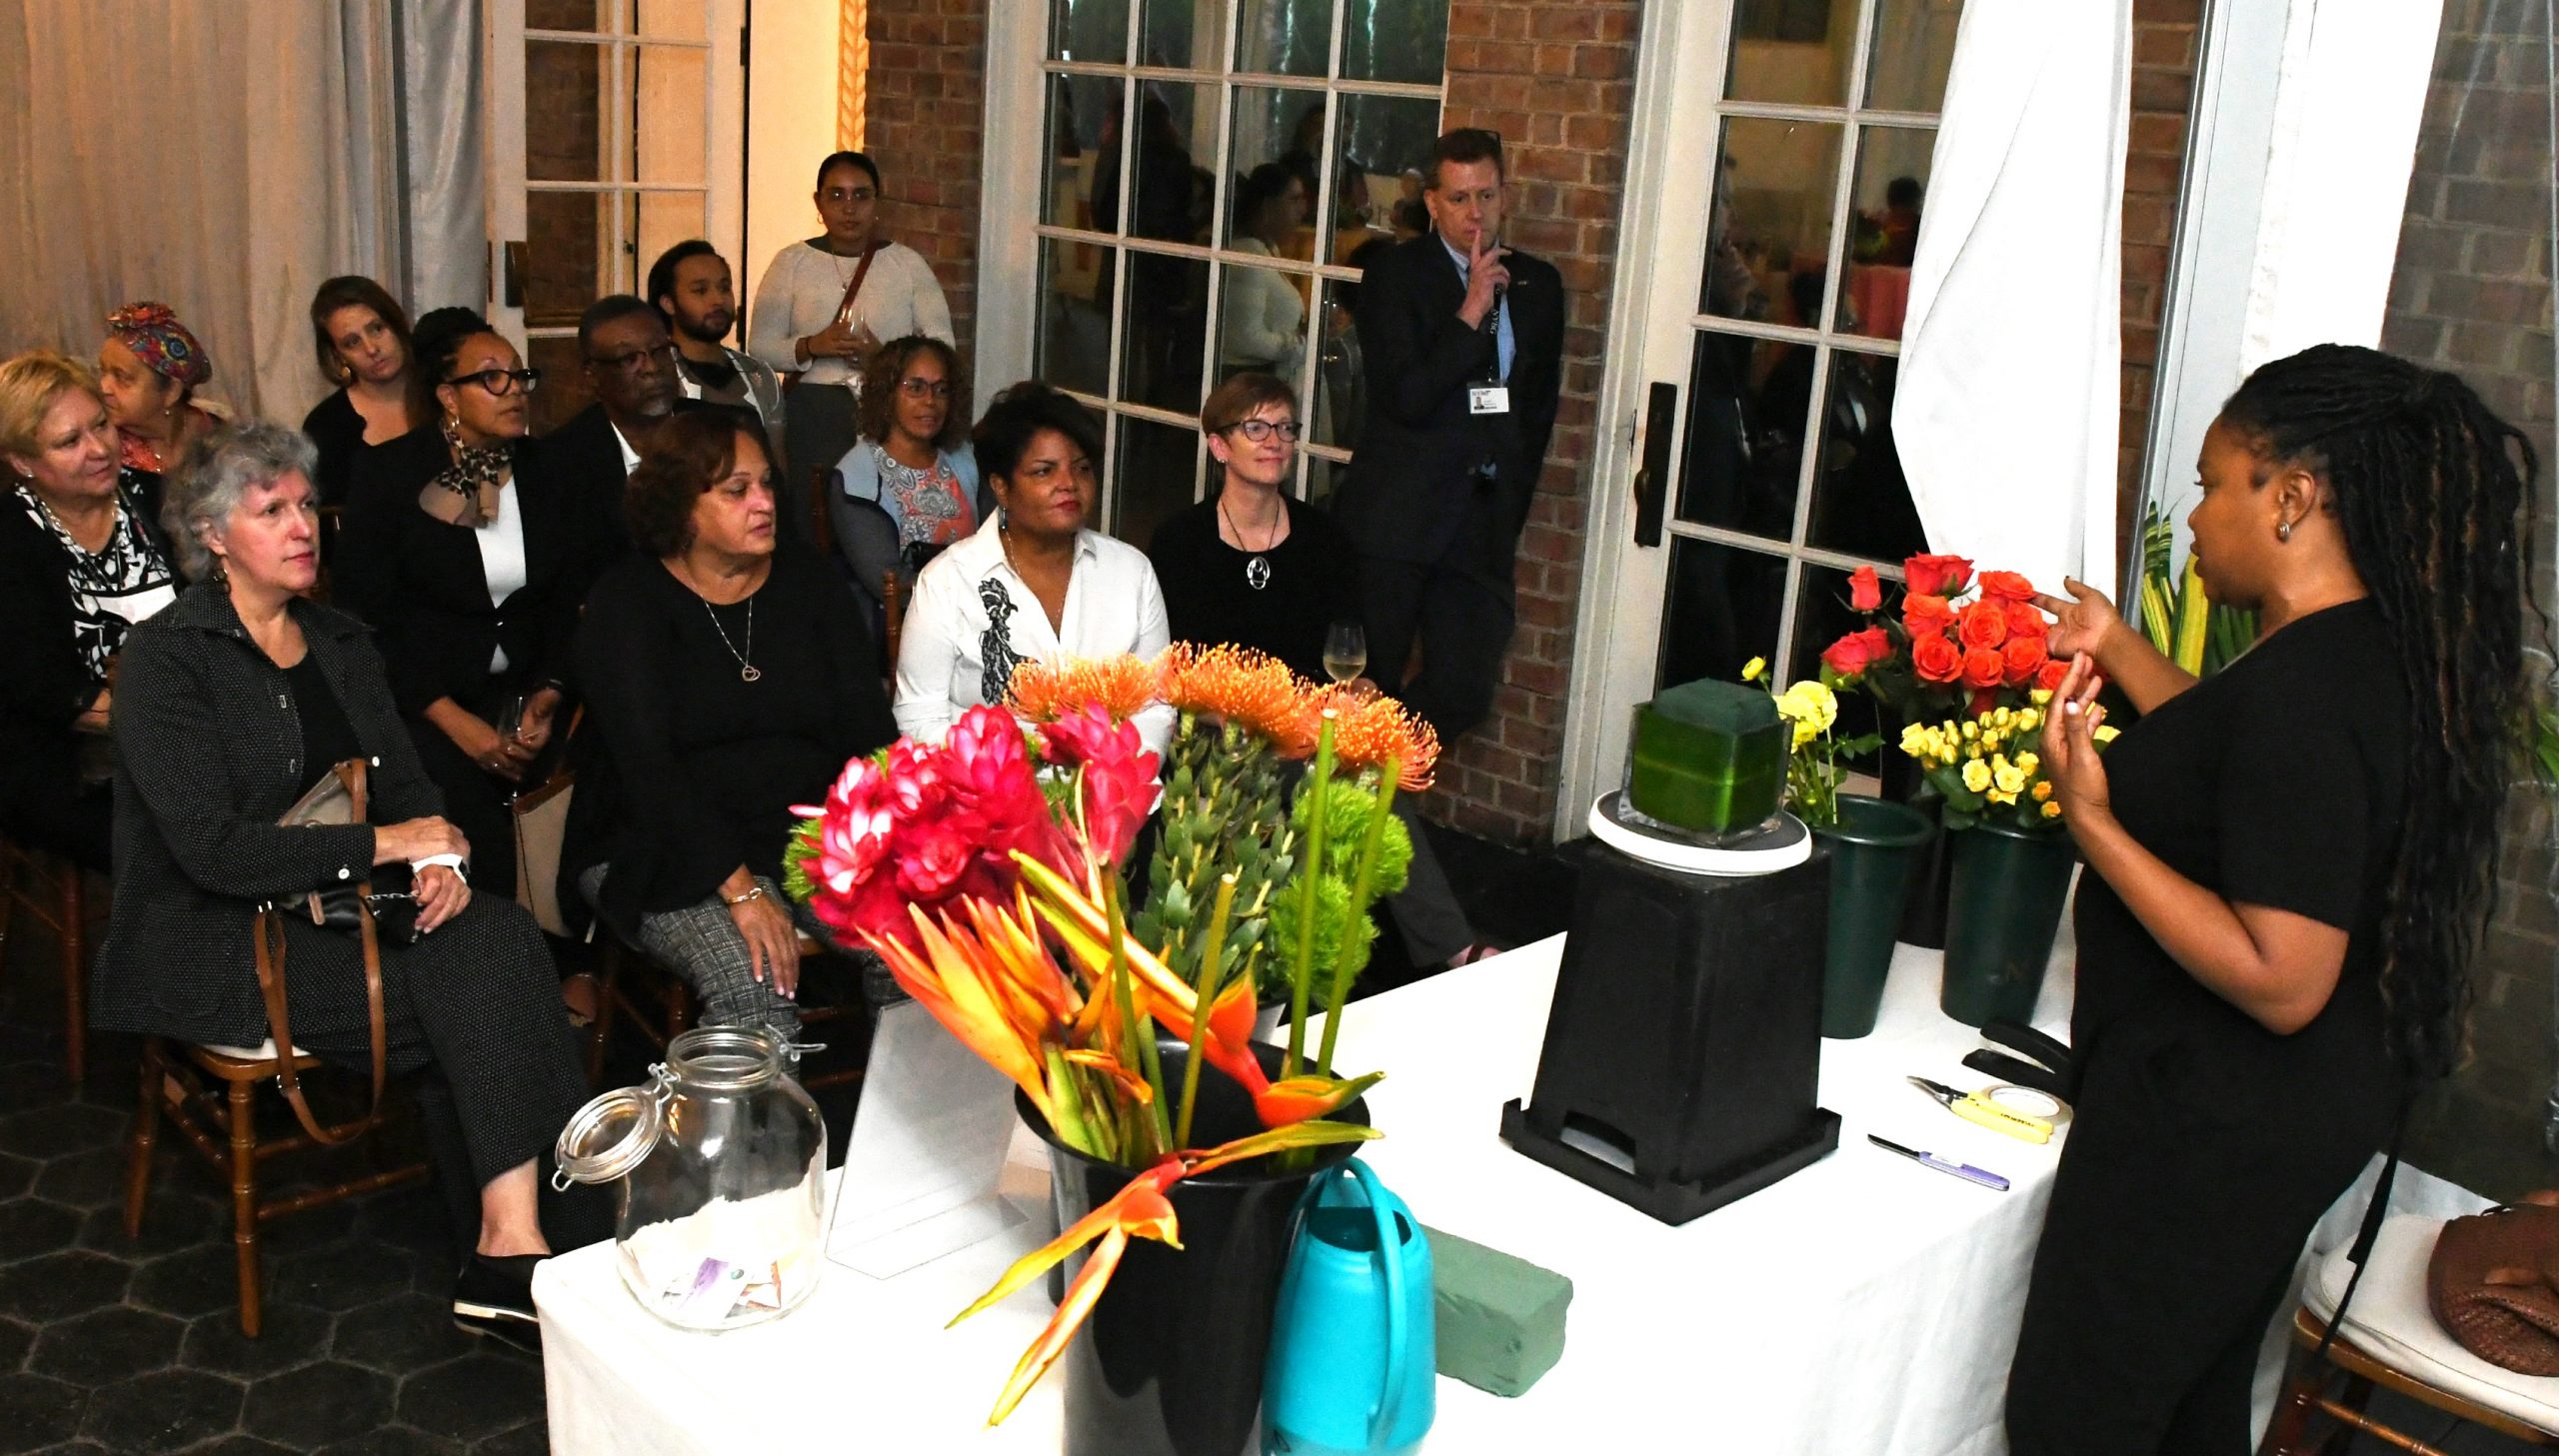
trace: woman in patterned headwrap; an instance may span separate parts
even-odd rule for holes
[[[121,462],[128,469],[159,474],[182,458],[189,446],[222,423],[218,417],[192,401],[195,390],[211,379],[211,363],[202,346],[166,305],[146,301],[129,304],[110,313],[99,357],[100,391],[118,438]]]
[[[356,457],[330,582],[334,601],[374,626],[393,692],[427,770],[444,791],[448,814],[474,845],[474,876],[481,884],[511,884],[516,859],[508,802],[518,786],[538,781],[564,705],[571,639],[591,573],[590,548],[572,491],[542,470],[528,433],[530,399],[540,372],[525,367],[515,347],[470,309],[446,307],[421,317],[414,330],[417,428]]]
[[[128,629],[174,600],[175,577],[158,521],[159,477],[119,469],[117,440],[95,378],[78,362],[45,350],[0,363],[0,824],[14,837],[62,852],[100,872],[109,870],[111,670]]]

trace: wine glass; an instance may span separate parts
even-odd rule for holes
[[[1367,652],[1363,626],[1354,622],[1334,622],[1328,629],[1323,649],[1322,664],[1327,675],[1335,684],[1346,684],[1360,677],[1367,664]]]

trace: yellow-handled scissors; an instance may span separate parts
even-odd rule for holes
[[[1919,1076],[1909,1076],[1909,1081],[1960,1117],[1996,1132],[2025,1141],[2040,1144],[2048,1142],[2053,1132],[2053,1121],[2001,1105],[1979,1092],[1968,1093],[1951,1086]]]

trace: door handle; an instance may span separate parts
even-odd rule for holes
[[[1645,548],[1658,548],[1661,544],[1671,439],[1676,427],[1678,388],[1670,383],[1656,382],[1649,384],[1641,462],[1634,481],[1635,545]]]

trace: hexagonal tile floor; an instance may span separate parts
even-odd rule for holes
[[[319,1452],[334,1456],[514,1456],[548,1449],[539,1356],[456,1328],[447,1302],[458,1248],[440,1191],[423,1184],[287,1216],[262,1234],[264,1330],[256,1340],[240,1334],[228,1204],[215,1174],[166,1136],[157,1151],[142,1233],[129,1241],[121,1229],[122,1183],[138,1046],[132,1038],[92,1035],[87,1085],[73,1090],[65,1072],[53,949],[18,919],[0,987],[0,1453],[183,1453],[194,1456]],[[652,1052],[626,1032],[608,1062],[607,1086],[639,1081]],[[856,1092],[848,1086],[820,1094],[840,1155]],[[299,1166],[287,1160],[261,1192],[289,1186]],[[859,1055],[861,1035],[835,1037]]]

